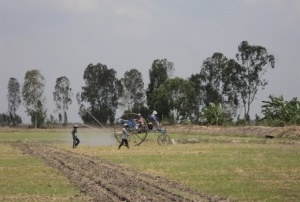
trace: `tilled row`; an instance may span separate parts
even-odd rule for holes
[[[16,143],[15,145],[26,153],[35,156],[41,157],[51,166],[58,169],[75,184],[80,187],[81,191],[87,194],[93,198],[93,201],[227,201],[226,199],[217,197],[211,197],[186,187],[178,183],[160,177],[154,176],[136,171],[136,170],[114,164],[101,159],[64,150],[38,143]]]

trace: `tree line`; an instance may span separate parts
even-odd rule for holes
[[[261,46],[251,45],[246,41],[242,41],[238,47],[238,51],[235,59],[229,59],[221,53],[217,52],[203,61],[200,71],[186,79],[178,77],[173,77],[174,64],[166,59],[155,59],[149,71],[149,77],[150,81],[146,89],[141,72],[136,69],[127,70],[123,77],[119,79],[115,70],[101,63],[88,65],[83,73],[84,84],[81,88],[81,91],[76,93],[76,100],[80,106],[78,112],[84,123],[92,123],[96,121],[89,115],[91,114],[103,124],[110,124],[114,122],[117,109],[121,109],[125,113],[133,112],[140,113],[147,119],[153,110],[159,111],[159,118],[171,123],[180,122],[187,122],[220,125],[233,122],[235,118],[245,123],[250,122],[250,108],[259,90],[264,88],[268,83],[264,78],[267,70],[275,67],[275,59],[273,55],[269,54],[266,48]],[[46,98],[44,94],[45,79],[38,70],[34,69],[26,72],[22,90],[16,78],[10,78],[8,85],[8,114],[2,114],[0,118],[5,115],[9,123],[15,125],[21,122],[20,118],[16,113],[17,109],[22,102],[25,107],[27,115],[31,117],[31,123],[36,127],[41,127],[47,120]],[[300,118],[299,101],[295,98],[289,102],[284,101],[282,97],[270,96],[271,101],[263,101],[267,104],[262,106],[263,119],[255,118],[268,123],[300,124]],[[68,124],[67,111],[69,106],[72,102],[73,95],[69,79],[65,75],[57,78],[53,93],[53,100],[56,105],[56,110],[59,114],[59,122]],[[289,116],[279,115],[279,106],[283,114],[290,112]],[[54,117],[50,114],[50,121],[55,122]],[[240,108],[244,112],[240,120]],[[276,119],[285,119],[279,121]]]

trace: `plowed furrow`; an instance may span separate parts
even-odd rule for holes
[[[64,150],[38,143],[15,143],[14,146],[22,150],[29,155],[40,157],[44,159],[51,166],[58,169],[85,193],[92,197],[94,201],[167,201],[229,201],[225,199],[217,197],[211,197],[186,187],[178,183],[160,177],[147,174],[136,171],[136,170],[114,164],[101,159],[75,153],[70,151]]]

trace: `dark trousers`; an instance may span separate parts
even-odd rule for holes
[[[126,147],[129,148],[128,140],[126,139],[122,139],[122,140],[118,148],[119,150],[121,146],[125,143]]]
[[[79,145],[80,141],[78,137],[74,138],[73,139],[73,148],[75,148]]]

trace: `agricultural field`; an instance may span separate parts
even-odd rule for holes
[[[92,130],[88,128],[79,128],[78,132],[81,142],[77,149],[72,149],[71,128],[41,129],[26,129],[0,128],[0,201],[300,201],[300,140],[298,127],[284,128],[234,128],[218,128],[188,127],[178,126],[166,129],[173,140],[174,144],[161,146],[156,143],[157,134],[149,133],[146,140],[139,146],[133,146],[129,141],[130,149],[123,147],[119,150],[111,129],[102,129]],[[272,138],[265,138],[268,134]]]

